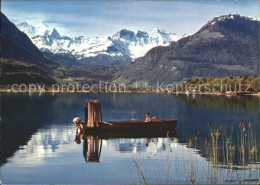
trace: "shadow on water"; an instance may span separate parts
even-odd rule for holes
[[[199,133],[194,136],[191,136],[187,141],[187,145],[189,148],[193,148],[199,151],[200,154],[215,166],[222,165],[228,166],[229,168],[233,168],[239,166],[246,167],[252,164],[256,165],[259,164],[260,160],[259,156],[260,152],[260,147],[259,143],[258,134],[252,128],[252,124],[250,121],[247,125],[241,122],[239,126],[237,126],[239,130],[233,128],[223,127],[215,128],[209,127],[208,137],[202,137]]]
[[[172,99],[173,98],[182,102],[185,106],[180,109],[184,112],[178,112],[179,118],[180,118],[178,130],[179,135],[183,142],[187,142],[187,140],[191,135],[194,136],[197,134],[198,130],[201,132],[201,136],[206,137],[208,136],[208,122],[211,122],[212,127],[216,128],[220,128],[222,126],[235,129],[235,131],[239,131],[239,123],[242,122],[246,124],[250,122],[253,123],[252,127],[256,132],[256,136],[259,137],[260,129],[260,98],[256,97],[248,96],[241,96],[229,97],[225,96],[205,95],[172,95]]]
[[[260,162],[259,153],[260,152],[259,143],[254,131],[252,130],[251,125],[249,127],[244,125],[240,129],[240,133],[236,133],[234,138],[234,129],[228,130],[228,128],[208,128],[209,132],[207,137],[204,137],[199,133],[195,136],[187,140],[187,142],[183,142],[178,141],[178,143],[185,145],[189,148],[192,148],[196,150],[198,154],[214,165],[226,165],[230,168],[236,169],[236,166],[246,166],[252,164],[256,164]],[[169,131],[165,130],[159,131],[155,132],[151,132],[147,133],[141,132],[136,132],[132,133],[126,132],[107,132],[92,134],[84,133],[86,134],[76,132],[76,136],[74,142],[81,145],[81,140],[83,140],[83,155],[86,162],[100,162],[100,158],[102,147],[102,140],[125,138],[133,139],[142,138],[146,139],[146,147],[149,144],[151,139],[162,138],[177,138],[176,130]]]
[[[7,158],[13,155],[14,152],[21,146],[26,144],[32,134],[36,132],[40,128],[42,124],[44,119],[46,119],[46,114],[52,105],[53,100],[49,101],[48,99],[42,98],[41,99],[33,97],[25,96],[22,99],[20,94],[16,96],[14,95],[9,96],[8,94],[4,95],[2,93],[1,98],[1,122],[0,129],[1,135],[0,146],[0,165],[6,162]],[[37,115],[37,120],[33,115]]]
[[[196,152],[208,161],[213,162],[219,166],[226,164],[241,165],[240,161],[244,158],[244,166],[251,163],[259,162],[259,146],[254,146],[254,140],[259,138],[260,121],[259,114],[260,99],[252,97],[233,97],[229,98],[225,97],[197,95],[195,97],[183,95],[155,94],[57,94],[53,96],[49,94],[28,96],[24,94],[1,94],[0,157],[0,166],[7,162],[7,158],[11,157],[16,151],[25,146],[35,133],[42,134],[38,130],[53,125],[58,125],[56,131],[63,131],[68,135],[72,134],[63,129],[73,126],[71,121],[75,116],[83,117],[83,106],[86,99],[101,99],[103,117],[105,121],[116,121],[145,119],[145,112],[149,112],[151,116],[157,116],[157,119],[178,119],[178,125],[176,131],[178,134],[178,140],[173,144],[179,144],[186,147],[194,148]],[[112,139],[117,138],[145,138],[142,144],[136,151],[144,150],[149,141],[158,138],[177,137],[176,133],[167,135],[167,132],[159,133],[105,133],[93,135],[77,135],[75,142],[82,142],[83,148],[83,154],[85,162],[100,162],[100,158],[102,150],[102,142],[116,145],[114,150],[122,152],[133,152],[133,145],[137,145],[134,141],[128,140],[124,144]],[[214,134],[217,128],[220,133],[218,144],[211,142],[211,132]],[[244,123],[247,133],[241,134],[240,122]],[[251,130],[247,129],[249,121],[252,121]],[[41,145],[46,146],[45,138],[43,138]],[[211,127],[208,126],[208,121],[211,121]],[[253,139],[248,140],[250,133]],[[103,151],[102,156],[108,155]],[[236,150],[232,154],[234,145]],[[62,137],[61,141],[66,140]]]
[[[98,163],[100,162],[100,158],[102,146],[102,138],[98,135],[89,135],[85,134],[82,132],[76,132],[76,136],[74,142],[78,144],[81,144],[81,140],[83,140],[83,144],[82,142],[83,148],[83,156],[85,160],[85,162],[90,163]]]
[[[80,133],[76,132],[76,134],[74,142],[78,144],[81,144],[81,140],[83,140],[83,154],[84,158],[87,163],[98,162],[100,162],[100,157],[102,149],[102,140],[116,139],[123,138],[136,139],[145,138],[146,140],[146,146],[148,146],[150,142],[151,138],[177,138],[177,135],[176,130],[169,131],[165,130],[163,131],[151,132],[147,133],[141,132],[109,132],[93,134],[84,133],[80,132]]]
[[[53,124],[65,124],[62,120],[57,121],[57,118],[61,117],[65,114],[69,115],[70,111],[69,107],[78,106],[75,104],[77,96],[73,96],[69,99],[65,96],[60,95],[56,96],[47,95],[40,96],[36,94],[29,96],[26,94],[17,94],[1,93],[1,113],[0,136],[0,166],[7,162],[7,158],[11,157],[18,149],[27,144],[33,134],[37,132],[41,127]]]

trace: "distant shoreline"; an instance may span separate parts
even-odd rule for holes
[[[0,94],[1,92],[10,93],[32,93],[30,94],[37,93],[55,93],[53,94],[60,93],[100,93],[115,94],[113,93],[120,94],[127,94],[136,93],[143,94],[147,93],[156,94],[166,94],[185,95],[189,96],[196,95],[206,95],[225,96],[229,97],[234,96],[256,96],[260,97],[260,92],[256,92],[247,94],[237,94],[237,92],[232,92],[235,94],[229,94],[229,92],[218,93],[214,92],[207,93],[203,92],[197,93],[188,92],[190,93],[184,92],[167,92],[166,90],[162,91],[152,90],[142,90],[116,91],[109,92],[103,91],[98,91],[98,90],[94,92],[87,90],[89,91],[59,91],[47,90],[39,91],[41,90],[36,90],[32,92],[28,90],[24,90],[20,92],[16,92],[11,90],[12,89],[0,89]]]

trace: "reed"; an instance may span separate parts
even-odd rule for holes
[[[230,128],[221,126],[218,128],[213,128],[210,123],[208,137],[204,138],[201,137],[201,131],[199,130],[195,136],[187,139],[187,148],[195,149],[201,152],[207,159],[206,163],[207,163],[206,167],[202,169],[202,161],[198,161],[196,153],[191,153],[188,162],[184,163],[184,159],[179,156],[173,160],[171,160],[171,155],[172,150],[171,147],[165,148],[165,152],[161,152],[161,159],[155,161],[158,161],[157,166],[152,169],[157,169],[156,173],[153,170],[152,174],[156,174],[156,179],[150,179],[140,166],[141,164],[135,158],[134,161],[135,165],[140,181],[139,183],[149,184],[149,182],[159,184],[174,184],[183,183],[192,184],[205,183],[210,184],[239,183],[260,183],[260,174],[259,151],[259,143],[257,136],[252,127],[253,126],[250,121],[247,125],[241,122],[240,122],[235,132],[233,127]],[[154,178],[154,175],[149,175]]]

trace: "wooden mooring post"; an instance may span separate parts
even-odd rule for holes
[[[100,137],[96,135],[88,135],[85,140],[84,143],[85,141],[84,153],[85,161],[91,163],[95,162],[99,162],[101,152],[102,144],[102,139],[98,138]]]
[[[88,100],[88,118],[87,127],[90,128],[95,128],[99,127],[99,118],[101,115],[101,120],[102,118],[101,112],[100,101],[98,100]]]

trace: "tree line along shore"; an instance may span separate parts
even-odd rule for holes
[[[5,92],[26,92],[30,91],[37,92],[82,92],[89,93],[89,92],[120,93],[166,93],[189,94],[204,94],[227,95],[260,95],[260,81],[259,76],[249,76],[231,77],[225,77],[213,78],[207,77],[191,78],[179,84],[159,85],[156,86],[138,87],[133,84],[129,85],[119,85],[113,84],[109,85],[105,82],[100,85],[97,84],[93,85],[88,85],[84,87],[78,84],[57,84],[53,85],[39,84],[29,84],[31,83],[23,84],[1,85],[0,91]]]

